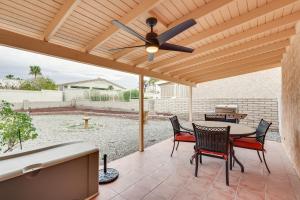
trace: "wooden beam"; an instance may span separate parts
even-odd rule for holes
[[[200,33],[187,38],[180,41],[176,44],[185,46],[193,44],[205,39],[222,32],[229,29],[240,25],[246,22],[248,22],[259,17],[264,16],[271,12],[289,5],[297,1],[298,0],[274,0],[272,2],[253,10],[246,13],[223,23],[215,26],[205,31],[200,32]],[[143,56],[135,61],[134,65],[139,65],[147,61],[147,56]],[[156,58],[160,56],[164,55],[168,53],[167,51],[161,51],[155,54]]]
[[[198,19],[224,6],[233,1],[234,0],[223,0],[221,1],[211,1],[203,6],[200,6],[202,7],[196,9],[188,14],[184,16],[179,19],[175,20],[175,21],[168,25],[164,23],[163,23],[166,27],[165,26],[165,30],[173,27],[181,23],[186,20],[191,19]],[[116,60],[128,54],[133,51],[135,50],[133,49],[125,49],[113,55],[113,58]],[[133,46],[137,45],[141,45],[145,43],[138,41],[137,42],[133,44]],[[154,16],[154,13],[150,11],[149,13]]]
[[[255,48],[273,43],[275,43],[275,42],[279,44],[280,43],[275,41],[282,41],[283,39],[288,40],[287,38],[288,38],[295,34],[296,32],[294,28],[287,30],[272,34],[267,37],[263,37],[256,40],[253,40],[249,42],[244,43],[240,45],[227,48],[222,50],[208,55],[204,55],[203,57],[195,58],[200,60],[202,60],[199,64],[213,60],[216,58],[228,55],[231,55],[248,49]],[[191,63],[188,61],[184,62],[188,65],[193,64],[193,60],[192,59]],[[177,69],[181,69],[181,67],[183,67],[182,64],[179,64],[180,68],[175,68],[174,72]],[[171,65],[169,69],[170,70],[172,70]],[[185,68],[182,68],[183,71],[184,69]],[[177,65],[173,66],[176,67],[176,66]]]
[[[213,76],[208,76],[201,79],[201,78],[195,81],[198,84],[204,82],[215,80],[232,77],[235,76],[246,74],[269,69],[279,67],[281,63],[280,64],[280,60],[276,61],[275,61],[268,63],[267,63],[260,65],[250,67],[236,71],[229,71],[228,73],[216,74]]]
[[[232,68],[223,69],[216,72],[210,72],[200,76],[196,78],[190,79],[197,82],[200,80],[208,79],[213,78],[219,76],[225,76],[229,74],[233,74],[247,70],[249,70],[248,71],[252,69],[252,70],[256,68],[260,68],[261,66],[265,66],[270,64],[271,63],[280,63],[282,56],[277,56],[272,58],[256,61],[254,61],[250,63],[246,63],[244,64],[238,65]]]
[[[73,11],[80,2],[82,0],[66,0],[65,2],[59,11],[47,27],[45,31],[43,36],[44,40],[49,41],[51,38],[57,31],[68,17]]]
[[[170,64],[178,62],[180,60],[189,58],[190,59],[194,58],[195,56],[200,55],[208,51],[222,47],[223,47],[231,43],[242,40],[273,29],[284,25],[289,24],[295,23],[300,20],[300,11],[293,14],[286,16],[280,18],[266,23],[257,27],[252,28],[242,32],[228,37],[221,40],[204,45],[195,50],[192,54],[185,54],[183,53],[174,57],[175,58],[170,58],[147,66],[148,69],[153,70],[153,69],[158,70],[162,72],[168,71]]]
[[[144,77],[143,75],[139,75],[139,151],[142,152],[144,151]]]
[[[299,19],[300,21],[300,11],[295,13],[272,21],[254,28],[249,29],[246,31],[236,34],[215,42],[204,45],[195,50],[193,54],[191,55],[186,55],[184,54],[178,55],[174,58],[171,58],[166,61],[166,60],[161,61],[149,66],[147,66],[147,68],[152,70],[154,69],[160,72],[170,72],[170,70],[180,68],[182,67],[182,69],[186,68],[185,66],[189,65],[193,65],[193,61],[189,60],[188,60],[183,63],[179,64],[174,64],[177,66],[171,65],[170,67],[170,64],[177,62],[180,60],[191,58],[189,59],[193,59],[195,56],[203,54],[204,52],[223,47],[233,42],[234,42],[248,38],[256,35],[279,27],[283,25],[291,24],[292,23],[296,23]]]
[[[95,65],[97,66],[125,72],[143,75],[153,77],[159,79],[180,83],[186,85],[194,85],[194,83],[179,80],[172,77],[163,75],[156,72],[152,72],[148,70],[138,68],[122,63],[118,62],[108,59],[93,55],[69,48],[37,39],[2,29],[0,29],[0,44],[11,47],[30,51],[48,55],[74,61]]]
[[[195,65],[193,65],[187,69],[183,69],[170,73],[172,76],[180,78],[191,73],[195,72],[201,68],[218,65],[231,62],[242,59],[255,56],[261,54],[281,49],[285,49],[289,44],[289,40],[283,40],[285,41],[278,42],[268,45],[256,48],[254,48],[250,50],[244,51],[241,53],[230,55],[231,56],[222,57],[216,60]],[[201,61],[201,58],[197,60]]]
[[[120,19],[119,19],[122,23],[127,24],[131,23],[133,21],[137,18],[142,14],[150,10],[162,1],[163,0],[144,0],[141,2],[127,14]],[[88,52],[89,52],[95,48],[99,45],[108,40],[110,37],[111,36],[119,30],[119,28],[118,28],[112,24],[111,25],[106,31],[100,33],[91,43],[86,46],[85,51]]]
[[[269,57],[264,59],[256,60],[252,60],[252,62],[250,62],[250,61],[237,64],[220,68],[213,70],[208,71],[204,71],[192,77],[186,78],[187,79],[191,80],[189,81],[194,81],[211,76],[217,75],[218,74],[222,74],[226,72],[236,71],[240,71],[242,67],[247,67],[251,68],[253,66],[262,65],[266,63],[281,61],[282,55],[275,55],[277,56]]]
[[[200,69],[195,72],[192,72],[187,75],[185,75],[183,79],[188,80],[192,79],[196,77],[200,76],[204,74],[216,72],[223,69],[228,69],[235,68],[238,66],[245,65],[253,62],[254,61],[259,61],[264,60],[267,58],[271,58],[281,56],[285,51],[285,49],[281,49],[275,51],[262,54],[258,55],[259,56],[254,56],[236,61],[219,65],[213,66],[213,65],[208,67],[202,68],[198,68]]]

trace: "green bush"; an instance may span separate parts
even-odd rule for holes
[[[138,99],[139,97],[139,91],[137,89],[133,89],[132,91],[131,89],[131,99]]]
[[[20,88],[22,90],[34,90],[38,91],[43,89],[46,90],[56,90],[57,88],[57,86],[54,81],[49,78],[41,77],[39,77],[33,80],[26,80],[21,83]]]
[[[130,100],[130,91],[127,91],[123,92],[123,97],[124,101],[125,101],[129,102]]]
[[[49,78],[45,77],[47,78],[43,77],[40,77],[35,80],[36,84],[41,88],[39,89],[50,90],[57,90],[57,86],[54,81]]]
[[[130,99],[138,99],[139,97],[139,91],[136,89],[132,89],[134,90],[130,90],[123,92],[123,97],[124,101],[130,101]]]
[[[28,80],[24,81],[23,81],[20,86],[20,89],[23,90],[41,90],[36,86],[38,85],[35,85],[32,81]]]
[[[3,152],[11,151],[18,143],[22,146],[22,142],[27,140],[36,138],[38,134],[34,131],[36,130],[33,125],[31,117],[27,114],[14,111],[12,108],[13,105],[5,101],[2,101],[0,105],[0,149],[2,152],[2,148],[6,146],[6,148]]]

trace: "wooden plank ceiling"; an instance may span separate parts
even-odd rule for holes
[[[203,82],[252,72],[280,66],[281,60],[291,37],[295,34],[295,25],[300,19],[300,0],[294,0],[22,0],[0,1],[0,44],[51,55],[77,61],[127,72],[135,73],[188,85],[193,85]],[[136,38],[112,25],[111,20],[116,19],[127,25],[143,35],[150,31],[144,21],[150,16],[154,16],[159,20],[155,30],[158,34],[188,19],[193,18],[197,21],[196,25],[173,38],[168,42],[189,47],[196,49],[191,54],[159,50],[155,55],[154,61],[148,63],[145,48],[126,49],[117,51],[109,51],[109,49],[144,44]]]

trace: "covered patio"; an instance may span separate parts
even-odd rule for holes
[[[300,161],[299,147],[300,139],[299,135],[300,99],[299,81],[300,75],[300,27],[298,22],[300,18],[300,2],[296,0],[196,0],[125,0],[121,1],[95,0],[59,0],[45,1],[30,0],[26,1],[13,0],[0,2],[0,44],[11,47],[111,69],[139,75],[139,152],[115,161],[110,164],[119,169],[121,176],[115,183],[99,187],[99,196],[94,199],[296,199],[300,199],[299,189]],[[282,143],[266,142],[267,157],[272,173],[268,175],[263,165],[259,161],[255,152],[244,150],[236,150],[237,154],[245,166],[245,173],[241,173],[237,167],[230,171],[230,187],[224,185],[224,167],[218,160],[205,158],[199,169],[198,179],[193,176],[194,166],[187,161],[193,150],[193,144],[183,144],[171,159],[170,154],[172,145],[169,139],[144,150],[144,75],[189,86],[189,121],[193,122],[192,115],[192,95],[193,87],[204,82],[225,78],[272,68],[282,66],[282,97],[280,101],[280,118]],[[150,62],[144,48],[128,48],[117,50],[110,49],[144,45],[138,38],[114,26],[111,20],[117,20],[135,30],[144,37],[150,29],[145,22],[148,17],[155,17],[158,22],[153,31],[159,34],[178,25],[187,20],[194,19],[197,24],[172,38],[167,42],[195,49],[192,53],[160,50],[154,55],[154,59]]]

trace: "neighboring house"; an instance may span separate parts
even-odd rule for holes
[[[233,77],[206,82],[198,84],[196,87],[193,87],[193,98],[279,98],[281,94],[281,67],[272,69],[256,72]],[[156,84],[160,87],[160,98],[181,98],[188,97],[188,87],[183,85],[173,83],[164,81],[161,81]]]
[[[156,83],[160,89],[160,98],[176,98],[187,97],[188,95],[188,87],[184,85],[179,84],[165,81],[160,81]]]
[[[126,90],[126,88],[117,84],[102,78],[96,78],[98,79],[86,80],[82,81],[72,82],[61,84],[59,86],[60,90],[69,89],[79,89],[98,90],[110,90],[119,91]]]
[[[102,78],[96,78],[98,79],[87,80],[75,82],[71,82],[62,84],[59,85],[59,89],[63,91],[64,95],[63,99],[66,101],[77,99],[77,100],[82,99],[89,99],[93,96],[104,95],[111,95],[109,96],[117,95],[122,91],[126,91],[126,88],[117,84]]]

